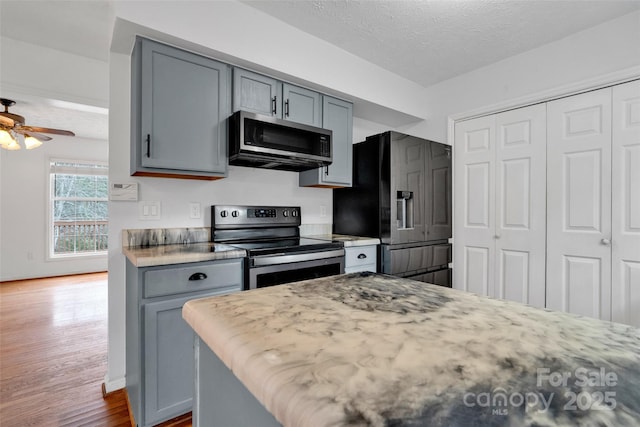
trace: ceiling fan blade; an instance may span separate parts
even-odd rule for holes
[[[8,127],[12,127],[15,125],[15,121],[12,119],[1,114],[0,115],[0,124],[1,124]]]
[[[43,134],[38,133],[36,132],[20,130],[19,133],[21,133],[25,135],[26,136],[30,136],[35,138],[41,141],[50,141],[52,138]]]
[[[28,132],[44,133],[62,135],[71,136],[75,136],[75,133],[71,132],[72,131],[56,129],[40,127],[30,126],[21,126],[21,129]]]

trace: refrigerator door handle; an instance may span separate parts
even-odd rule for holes
[[[397,213],[398,229],[409,229],[413,228],[413,192],[409,191],[397,191]]]

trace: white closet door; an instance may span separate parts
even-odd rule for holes
[[[455,128],[454,163],[454,250],[453,287],[459,289],[484,295],[489,295],[489,287],[494,281],[494,240],[495,230],[494,225],[495,187],[495,116],[488,116],[456,123]]]
[[[554,101],[548,103],[547,194],[547,308],[555,309],[607,320],[611,318],[611,106],[611,87]]]
[[[491,296],[533,305],[541,308],[545,306],[545,272],[546,204],[546,108],[543,103],[498,114],[496,118],[496,217],[496,267],[495,286]]]
[[[613,134],[612,157],[612,320],[640,327],[640,80],[613,87]]]

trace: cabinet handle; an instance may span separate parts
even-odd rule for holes
[[[325,166],[325,175],[328,176],[329,174],[329,166]]]
[[[274,96],[272,99],[272,114],[275,115],[276,115],[277,111],[277,96]]]
[[[289,115],[289,100],[288,98],[285,102],[285,116],[288,117]]]
[[[203,280],[207,278],[207,276],[205,273],[199,272],[191,275],[188,280],[190,281],[194,281]]]
[[[358,255],[357,258],[359,259],[363,259],[367,258],[366,254],[362,253]]]
[[[150,134],[147,134],[146,139],[146,157],[149,158],[150,156]]]

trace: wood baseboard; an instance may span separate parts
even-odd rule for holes
[[[131,427],[137,427],[134,417],[130,402],[126,388],[125,387],[124,391],[129,417]]]
[[[103,398],[106,399],[113,396],[117,394],[122,394],[126,403],[127,408],[128,412],[128,416],[130,423],[131,427],[137,427],[133,414],[133,413],[128,395],[127,389],[125,388],[116,390],[109,392],[106,391],[106,386],[104,381],[101,386]]]

